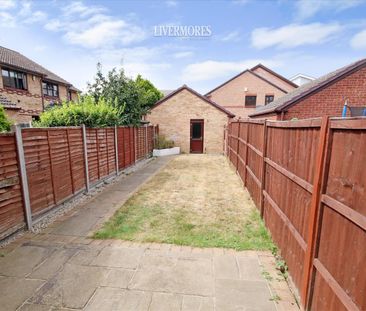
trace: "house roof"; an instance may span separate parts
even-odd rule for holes
[[[299,73],[289,79],[292,81],[298,78],[302,78],[310,80],[315,80],[316,78],[303,74]]]
[[[303,85],[265,106],[258,107],[255,112],[249,115],[249,117],[257,116],[266,114],[271,113],[275,113],[280,112],[284,110],[290,106],[295,104],[299,101],[312,94],[323,89],[324,88],[348,75],[358,70],[362,67],[366,65],[366,58],[365,58],[344,67],[340,68],[321,77],[315,80],[309,82]]]
[[[177,89],[161,99],[157,102],[156,102],[152,108],[153,109],[166,101],[180,92],[184,90],[186,90],[190,92],[194,95],[198,97],[214,107],[221,111],[225,113],[230,117],[234,117],[235,115],[231,113],[231,112],[204,96],[199,93],[186,85],[183,85]]]
[[[164,96],[166,96],[170,94],[170,93],[174,91],[175,90],[160,90],[161,94],[162,92]]]
[[[209,95],[218,89],[222,87],[227,84],[233,80],[246,73],[249,73],[266,82],[280,90],[285,93],[289,93],[287,91],[270,81],[269,80],[254,72],[253,70],[256,66],[254,67],[251,69],[247,69],[241,72],[223,83],[213,89],[204,95],[207,96]],[[291,82],[290,81],[291,85],[295,85],[296,88],[298,86]],[[260,65],[264,67],[263,65],[259,64],[257,66],[261,66]],[[277,75],[281,77],[280,75],[276,74],[277,77]],[[268,69],[267,71],[270,69],[266,68]]]
[[[251,71],[255,71],[256,69],[261,68],[266,71],[270,73],[283,81],[291,86],[296,88],[299,86],[295,84],[295,83],[281,75],[276,72],[275,72],[267,67],[260,63],[259,64],[255,66],[250,69]]]
[[[80,92],[82,91],[77,88],[71,85],[69,88],[70,91],[75,91],[73,92],[82,93]]]
[[[44,79],[54,81],[63,84],[71,86],[71,83],[63,79],[57,75],[50,71],[16,51],[0,46],[0,65],[4,65],[26,71],[35,74],[41,75]]]

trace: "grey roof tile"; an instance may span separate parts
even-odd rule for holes
[[[17,67],[17,68],[36,73],[43,75],[45,79],[47,79],[67,85],[71,85],[72,84],[57,75],[50,71],[33,61],[16,51],[0,46],[0,64]]]

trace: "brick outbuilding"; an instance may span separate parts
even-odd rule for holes
[[[176,146],[181,147],[181,152],[188,153],[223,153],[224,129],[228,123],[229,119],[234,117],[234,114],[190,88],[184,85],[157,102],[146,117],[146,120],[155,125],[159,125],[159,133],[170,139],[174,140]]]
[[[283,120],[300,119],[325,116],[330,116],[341,117],[343,108],[346,101],[349,107],[366,107],[366,59],[363,59],[341,68],[306,84],[296,89],[284,96],[263,107],[257,108],[255,112],[248,115],[252,118],[261,118]],[[347,115],[350,116],[349,110]]]

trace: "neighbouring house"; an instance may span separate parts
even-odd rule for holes
[[[256,107],[264,106],[285,95],[289,92],[297,88],[297,85],[275,72],[261,64],[259,64],[252,68],[245,70],[207,93],[205,96],[231,112],[237,117],[246,117],[251,113],[255,111]]]
[[[164,97],[168,95],[174,91],[175,90],[160,90],[160,91],[163,95]]]
[[[289,79],[291,81],[296,84],[296,85],[301,86],[305,84],[314,80],[316,79],[313,77],[308,76],[303,74],[298,74]]]
[[[332,116],[341,117],[343,108],[346,101],[349,107],[366,107],[366,59],[362,59],[358,61],[329,73],[294,90],[288,94],[274,101],[266,106],[258,108],[255,112],[251,113],[248,117],[255,118],[262,118],[282,120],[290,120],[296,118],[300,119],[324,116]]]
[[[38,118],[41,112],[49,105],[57,104],[64,100],[77,100],[78,96],[79,90],[72,86],[72,84],[16,51],[0,46],[0,67],[1,71],[0,88],[0,103],[5,109],[6,113],[13,122],[21,123],[28,122]]]
[[[157,102],[152,108],[150,113],[146,116],[146,120],[155,125],[159,125],[159,133],[169,139],[173,140],[176,146],[180,147],[182,153],[223,153],[224,129],[230,119],[234,117],[234,114],[216,103],[185,85],[182,86]]]

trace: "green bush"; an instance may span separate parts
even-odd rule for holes
[[[92,96],[82,96],[79,102],[64,102],[61,106],[57,106],[50,108],[41,114],[39,121],[34,123],[35,126],[46,127],[69,126],[79,126],[83,124],[87,127],[106,127],[120,124],[119,113],[118,109],[114,107],[108,102],[102,98],[100,98],[97,103]]]
[[[175,145],[174,141],[166,139],[164,135],[158,135],[156,144],[155,148],[158,149],[164,149],[173,148]]]
[[[0,106],[0,132],[4,132],[9,131],[11,126],[11,122],[8,119],[5,113],[3,106]]]

